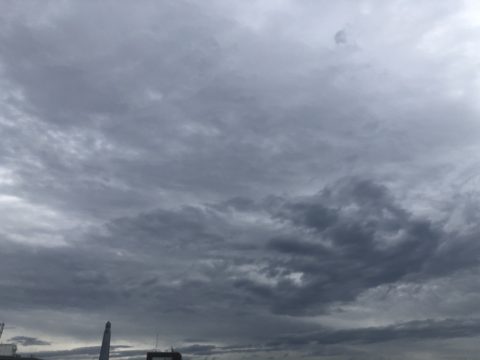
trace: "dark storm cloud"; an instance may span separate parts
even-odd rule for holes
[[[237,239],[234,213],[230,219],[222,212],[196,208],[185,208],[177,212],[161,211],[142,215],[136,218],[116,221],[110,225],[110,235],[104,239],[111,246],[124,246],[135,252],[153,251],[158,245],[179,261],[191,251],[204,253],[203,258],[219,259],[224,271],[232,271],[232,281],[216,276],[217,286],[228,288],[232,285],[230,302],[238,303],[239,297],[235,292],[239,289],[247,307],[267,304],[276,312],[293,314],[297,313],[321,312],[323,307],[335,301],[350,301],[366,289],[383,284],[393,283],[407,277],[411,278],[438,275],[430,272],[429,267],[442,268],[431,265],[442,261],[441,253],[437,253],[440,243],[445,240],[445,234],[427,221],[415,218],[396,205],[386,189],[367,181],[347,180],[342,184],[325,190],[317,196],[300,200],[293,200],[282,198],[268,199],[257,205],[257,209],[281,226],[281,231],[268,227],[249,234],[247,239]],[[249,257],[254,250],[258,254],[263,248],[262,265],[257,274],[234,274],[242,266],[251,264]],[[473,264],[460,258],[458,263],[451,266],[469,266]],[[244,244],[245,250],[230,253],[231,249]],[[295,284],[292,274],[302,274]],[[265,277],[266,281],[259,281],[256,275]],[[243,232],[249,232],[248,227],[244,225]],[[234,267],[225,264],[227,258]],[[195,283],[187,283],[186,287],[193,287]]]
[[[326,345],[349,344],[366,344],[405,340],[418,341],[423,341],[429,339],[446,339],[478,336],[480,333],[480,324],[477,319],[457,320],[448,319],[440,321],[431,320],[415,321],[383,327],[377,327],[354,329],[332,331],[326,330],[308,334],[292,334],[280,338],[277,342],[273,342],[268,345],[279,345],[286,346],[290,345],[299,346],[310,344]]]
[[[268,240],[267,247],[281,255],[272,259],[271,268],[282,265],[293,273],[298,272],[303,273],[304,283],[300,286],[288,282],[280,283],[274,288],[258,285],[248,279],[236,284],[262,298],[268,298],[276,312],[293,314],[321,311],[322,306],[337,301],[350,301],[366,289],[383,284],[394,283],[403,279],[411,281],[422,278],[439,276],[477,264],[476,256],[467,255],[451,257],[452,252],[462,251],[464,244],[448,243],[448,237],[437,224],[414,217],[396,204],[386,189],[370,182],[353,180],[325,190],[318,196],[297,201],[286,201],[273,212],[283,220],[295,226],[296,234]]]
[[[15,126],[4,126],[5,138],[0,154],[6,167],[13,169],[19,180],[9,191],[25,194],[31,202],[52,204],[64,213],[104,219],[135,211],[154,208],[158,202],[221,200],[238,195],[263,196],[268,192],[282,192],[284,188],[300,189],[311,184],[312,178],[321,185],[327,179],[344,175],[344,168],[358,168],[360,173],[374,173],[369,165],[377,162],[392,164],[412,158],[411,140],[402,135],[402,130],[382,123],[378,115],[396,106],[396,93],[377,99],[373,94],[386,94],[384,74],[368,64],[358,63],[355,53],[340,53],[328,48],[309,49],[300,43],[275,41],[270,31],[260,36],[234,19],[220,17],[214,3],[201,5],[190,1],[166,1],[160,5],[146,0],[141,7],[124,1],[120,7],[111,3],[48,2],[42,6],[29,1],[19,5],[5,2],[0,43],[3,81],[10,91],[5,102],[5,116],[15,122]],[[42,10],[47,13],[44,20],[26,21],[29,15]],[[457,124],[454,133],[474,134],[468,125]],[[423,116],[423,109],[410,104],[413,120]],[[437,110],[439,121],[459,109]],[[428,99],[429,112],[446,104]],[[397,125],[404,121],[389,113],[387,119]],[[426,130],[427,135],[431,142],[439,136]],[[471,118],[465,106],[463,118]],[[435,146],[430,146],[423,151],[434,151]]]
[[[339,354],[345,351],[334,346],[341,345],[359,345],[385,343],[394,341],[399,342],[410,341],[419,342],[429,340],[464,338],[474,337],[480,335],[480,322],[476,319],[461,320],[457,319],[449,319],[440,321],[432,320],[415,321],[388,326],[338,330],[323,329],[315,332],[290,334],[278,337],[265,343],[224,346],[220,346],[209,344],[195,344],[174,349],[188,356],[198,356],[230,354],[242,354],[291,350],[306,347],[312,352],[325,355]],[[97,355],[100,347],[83,347],[64,351],[39,352],[35,355],[47,358],[54,357]],[[150,349],[130,350],[128,346],[118,345],[112,345],[111,358],[128,358],[144,356]]]
[[[99,11],[92,12],[92,4],[71,3],[63,4],[46,3],[46,7],[52,9],[57,6],[59,12],[76,14],[58,20],[53,26],[38,27],[18,21],[21,11],[10,4],[5,4],[6,20],[3,25],[1,46],[3,63],[9,78],[22,88],[33,110],[42,120],[65,124],[78,125],[79,116],[83,122],[93,121],[92,116],[106,114],[119,116],[132,110],[140,91],[144,91],[152,86],[152,90],[167,94],[182,88],[189,89],[191,83],[202,79],[202,73],[209,70],[217,55],[215,44],[211,36],[217,21],[210,24],[203,8],[186,1],[167,1],[156,11],[153,2],[146,2],[143,8],[132,7],[128,4],[117,7],[105,2]],[[85,37],[75,44],[68,45],[71,38],[88,29],[87,23],[97,25],[94,38]],[[152,22],[162,23],[162,33],[157,37],[144,33],[158,26]],[[179,61],[184,64],[174,74],[168,70],[173,61]],[[177,22],[180,16],[192,19],[191,25],[182,26]],[[124,70],[130,67],[136,68],[134,79]],[[26,3],[23,10],[38,8],[35,3]],[[134,12],[129,19],[124,19],[130,9]],[[148,15],[149,10],[154,11],[156,16]],[[127,33],[118,33],[120,27]],[[85,54],[84,50],[89,50],[91,54]],[[142,117],[145,113],[136,115]]]
[[[7,130],[11,140],[5,144],[3,154],[15,153],[15,163],[6,155],[5,161],[17,169],[21,177],[35,177],[37,181],[23,184],[31,194],[44,201],[53,195],[60,203],[76,204],[79,209],[87,212],[98,211],[100,216],[106,216],[105,210],[148,203],[151,190],[181,186],[180,190],[198,183],[206,184],[210,179],[195,164],[176,161],[177,151],[191,153],[201,142],[208,141],[207,133],[216,131],[214,124],[207,123],[197,126],[185,112],[186,107],[194,108],[202,99],[195,100],[204,87],[215,87],[215,73],[213,67],[221,56],[214,35],[218,29],[218,21],[206,15],[209,9],[202,9],[190,2],[171,1],[156,9],[153,2],[145,3],[146,7],[132,8],[136,16],[130,16],[129,5],[124,2],[125,7],[105,4],[99,12],[86,3],[46,4],[67,15],[52,27],[26,24],[15,17],[37,5],[28,3],[18,9],[6,3],[1,43],[2,63],[6,80],[23,94],[23,100],[11,99],[12,106],[40,120],[39,124]],[[17,144],[38,133],[40,139],[26,147],[17,148]],[[48,174],[40,174],[37,168],[28,165],[32,159],[49,169]],[[69,152],[57,151],[64,140],[74,147]],[[94,24],[91,34],[85,37],[85,21]],[[215,151],[202,155],[207,160],[219,152]],[[183,18],[192,18],[188,25],[180,24]],[[192,149],[183,145],[184,140],[193,143]],[[120,182],[114,179],[118,171],[122,173]],[[72,38],[83,37],[82,41],[71,43]],[[76,191],[68,191],[62,184],[67,184]],[[187,182],[178,185],[179,175]],[[164,154],[158,157],[150,157],[149,153]],[[152,132],[158,134],[146,142]],[[190,172],[190,176],[183,178],[184,171]],[[181,66],[173,71],[171,67],[176,64]],[[204,128],[206,137],[201,136]]]
[[[11,338],[7,341],[22,345],[23,346],[29,346],[36,345],[34,346],[43,345],[51,345],[51,343],[33,337],[21,336],[16,336]]]
[[[413,283],[450,275],[460,270],[476,266],[479,252],[473,238],[459,239],[444,231],[440,225],[416,217],[397,204],[387,188],[366,180],[345,179],[312,196],[298,198],[270,197],[259,201],[235,200],[213,205],[183,207],[175,210],[157,210],[134,217],[114,220],[102,228],[93,228],[82,235],[83,239],[66,246],[54,248],[35,248],[7,242],[2,246],[9,255],[0,265],[0,269],[6,278],[15,279],[15,283],[2,282],[0,305],[5,309],[39,309],[52,307],[85,311],[115,311],[136,304],[123,318],[140,319],[145,326],[152,326],[158,318],[176,318],[180,328],[196,318],[199,324],[183,330],[188,337],[203,334],[213,337],[225,335],[225,329],[259,339],[266,339],[273,330],[283,332],[296,326],[300,332],[308,325],[276,319],[273,314],[303,315],[324,314],[333,304],[350,302],[369,289],[402,281]],[[256,217],[263,222],[246,222],[242,219]],[[264,319],[262,324],[249,329],[259,317]],[[467,243],[469,252],[462,250]],[[210,321],[212,326],[200,323]],[[431,327],[444,324],[431,323]]]
[[[165,343],[200,337],[204,342],[181,344],[183,351],[199,357],[223,353],[278,350],[260,345],[286,334],[313,334],[318,337],[308,356],[339,355],[350,343],[372,344],[397,339],[412,342],[412,337],[445,339],[477,331],[475,325],[460,321],[404,323],[411,318],[466,316],[477,308],[475,273],[478,269],[478,209],[476,197],[478,125],[475,73],[479,62],[473,56],[479,31],[468,24],[473,7],[462,2],[338,2],[250,1],[246,2],[150,1],[134,2],[1,2],[0,7],[0,147],[0,313],[1,317],[32,331],[32,340],[45,332],[49,341],[70,334],[79,341],[98,341],[98,322],[111,319],[120,338],[145,345],[160,326]],[[371,300],[385,289],[394,305],[384,318],[368,309]],[[408,316],[397,312],[408,299],[425,305]],[[98,348],[90,347],[63,354],[72,357],[93,356]],[[331,330],[318,324],[325,320],[334,327],[347,323],[360,329]],[[464,308],[452,294],[467,292],[471,303]],[[130,348],[117,356],[141,356]],[[364,328],[372,322],[392,324],[377,328]],[[423,299],[424,292],[432,293],[441,300]],[[229,349],[229,344],[259,344]]]

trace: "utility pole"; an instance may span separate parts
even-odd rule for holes
[[[0,339],[1,337],[2,336],[5,325],[5,323],[0,323]]]

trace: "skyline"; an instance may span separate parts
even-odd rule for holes
[[[175,347],[190,359],[225,359],[303,357],[307,359],[446,359],[471,359],[478,353],[480,332],[479,227],[480,141],[479,94],[480,5],[474,1],[286,0],[42,1],[0,1],[0,320],[7,324],[1,341],[15,341],[23,355],[34,353],[46,359],[83,360],[97,358],[104,322],[112,321],[112,357],[140,359],[159,334],[159,348]]]

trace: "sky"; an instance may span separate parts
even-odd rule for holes
[[[19,353],[49,359],[96,360],[105,321],[112,321],[112,359],[144,359],[146,350],[175,347],[189,360],[269,359],[393,360],[468,359],[478,356],[480,335],[480,76],[480,6],[476,0],[333,0],[188,0],[22,1],[0,1],[0,321],[7,324],[1,341],[18,343]]]

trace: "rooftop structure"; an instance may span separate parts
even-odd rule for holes
[[[182,360],[182,356],[180,352],[176,352],[172,350],[171,352],[149,352],[148,351],[146,360]]]
[[[17,348],[16,344],[0,344],[0,357],[4,356],[8,356],[15,357],[16,355]]]

